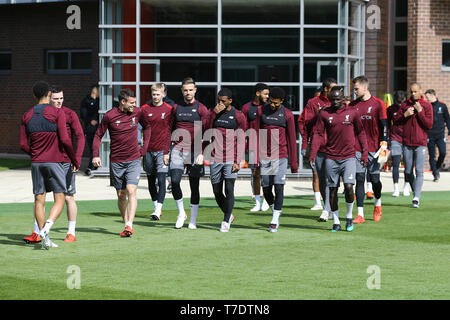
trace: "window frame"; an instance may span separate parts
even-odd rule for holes
[[[448,44],[449,48],[450,46],[450,39],[443,39],[442,42],[442,60],[443,60],[444,50],[444,44]],[[443,71],[450,72],[450,65],[447,65],[449,66],[443,64],[443,61],[441,63],[441,70]],[[449,53],[450,55],[450,52]]]
[[[71,65],[72,63],[72,53],[90,53],[92,58],[92,49],[63,49],[59,50],[51,49],[47,49],[45,55],[45,60],[46,58],[45,65],[46,73],[49,74],[92,74],[92,59],[91,62],[91,68],[87,69],[72,69]],[[68,53],[68,69],[49,69],[49,55],[53,53]]]
[[[0,75],[8,75],[12,73],[12,51],[10,50],[0,50],[0,54],[9,54],[10,56],[10,68],[8,69],[0,70]]]

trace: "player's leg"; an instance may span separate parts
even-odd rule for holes
[[[413,173],[414,157],[414,147],[404,146],[403,147],[403,155],[404,167],[405,179],[405,183],[408,182],[412,190],[414,191],[414,182],[415,178]]]
[[[434,181],[437,181],[436,177],[437,175],[436,156],[435,151],[436,153],[436,145],[437,139],[433,137],[429,136],[428,138],[427,149],[428,147],[429,158],[430,170],[431,170],[434,177]]]
[[[361,153],[357,152],[355,157],[356,161],[355,160],[356,166],[356,186],[355,186],[357,206],[357,215],[353,222],[358,224],[365,222],[364,215],[364,202],[365,192],[364,187],[365,189],[366,168],[363,167],[360,162],[361,160]]]
[[[195,225],[196,225],[196,221],[198,212],[200,197],[200,177],[197,177],[189,176],[189,183],[191,192],[190,205],[190,223],[188,224]]]
[[[125,165],[126,170],[125,171],[123,183],[125,185],[125,189],[127,198],[127,202],[125,228],[124,232],[127,237],[131,236],[134,233],[133,224],[137,208],[137,187],[139,182],[141,170],[140,159],[139,159],[128,162],[126,162]]]
[[[324,207],[322,211],[321,215],[318,220],[320,222],[327,222],[330,217],[331,211],[329,201],[329,189],[327,186],[326,180],[325,157],[325,153],[318,153],[316,158],[315,167],[318,173],[319,185],[320,194],[324,202]],[[316,197],[317,199],[317,194]]]
[[[153,157],[152,152],[147,151],[143,159],[143,168],[146,173],[147,177],[148,185],[148,189],[150,196],[151,196],[154,207],[154,212],[156,209],[157,203],[158,191],[156,187],[156,182],[157,176],[155,159]]]
[[[418,208],[420,203],[420,199],[423,185],[424,177],[424,167],[426,155],[426,146],[420,146],[415,148],[414,153],[414,159],[415,169],[416,175],[413,188],[414,196],[412,203],[413,208]]]
[[[232,172],[233,163],[226,163],[223,168],[222,173],[223,180],[225,181],[225,202],[224,219],[221,225],[221,231],[226,232],[231,228],[231,224],[234,220],[234,215],[232,214],[234,207],[235,198],[234,193],[235,182],[237,178],[237,172]]]
[[[374,158],[374,153],[369,153],[369,162],[367,170],[370,179],[373,187],[374,201],[374,208],[373,217],[374,221],[379,222],[381,218],[382,214],[382,206],[381,199],[382,187],[382,183],[380,177],[380,169],[381,167],[376,158]]]
[[[65,197],[65,201],[67,210],[68,224],[68,229],[66,238],[63,242],[72,242],[76,241],[75,230],[78,210],[74,195],[76,191],[75,181],[76,173],[72,172],[72,168],[70,164],[65,165],[67,171],[66,176],[67,192]]]
[[[273,211],[272,220],[269,227],[269,232],[277,232],[279,224],[279,220],[282,213],[282,207],[284,199],[284,187],[286,179],[287,164],[288,162],[287,158],[271,160],[271,165],[272,173],[271,177],[273,180],[275,195],[273,205]]]
[[[32,163],[31,167],[32,181],[33,187],[34,201],[33,214],[35,218],[34,221],[34,228],[32,234],[23,238],[26,243],[38,243],[42,240],[39,234],[41,229],[45,223],[45,203],[46,191],[45,187],[44,178],[40,170],[40,163]],[[40,220],[39,223],[35,216],[39,216]]]
[[[182,190],[180,185],[185,166],[183,156],[182,150],[172,149],[170,155],[169,173],[171,178],[172,194],[178,210],[178,214],[177,219],[175,226],[178,229],[182,227],[187,217],[184,207]]]
[[[323,208],[321,202],[321,196],[319,184],[319,175],[317,171],[318,170],[314,168],[313,171],[313,178],[312,185],[314,194],[315,202],[314,206],[310,209],[313,210],[323,210]]]
[[[439,152],[439,156],[436,165],[436,174],[435,179],[439,180],[440,179],[440,175],[439,171],[444,161],[446,154],[446,142],[444,137],[439,137],[441,138],[437,139],[437,144]]]
[[[401,155],[393,155],[392,158],[392,175],[394,187],[394,192],[392,196],[394,197],[398,197],[400,193],[399,192],[399,170],[401,158]]]
[[[354,186],[356,182],[355,174],[356,172],[356,158],[348,158],[350,159],[342,160],[341,168],[340,168],[343,181],[344,185],[344,190],[346,205],[346,231],[353,231],[354,228],[352,220],[353,216],[352,212],[354,203]],[[374,181],[372,179],[372,184]]]
[[[366,184],[367,188],[366,197],[367,200],[370,200],[374,198],[372,181],[370,179],[370,175],[368,171],[366,173]]]
[[[253,212],[260,211],[261,209],[262,204],[261,199],[261,194],[260,171],[259,167],[251,170],[252,175],[251,176],[251,180],[252,192],[254,196],[255,202],[255,206],[249,211]]]
[[[128,226],[131,230],[131,234],[133,234],[133,224],[137,208],[137,195],[136,193],[137,189],[137,185],[133,184],[127,184],[126,187],[127,200],[126,217],[126,226]]]

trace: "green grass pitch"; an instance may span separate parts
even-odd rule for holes
[[[219,233],[220,223],[223,217],[214,199],[201,199],[196,231],[187,229],[187,220],[183,229],[175,231],[176,209],[173,199],[166,199],[161,222],[149,220],[152,205],[150,200],[139,200],[138,211],[134,224],[135,234],[130,238],[119,238],[123,225],[115,201],[78,201],[77,242],[68,244],[63,242],[66,233],[67,221],[65,211],[52,228],[51,239],[60,246],[46,251],[38,245],[25,245],[21,239],[32,231],[32,204],[0,204],[0,293],[2,299],[245,299],[450,299],[450,207],[450,192],[423,192],[420,209],[410,209],[410,198],[392,198],[389,193],[383,195],[383,217],[379,224],[372,220],[373,202],[365,201],[366,224],[356,226],[353,232],[330,233],[332,222],[320,223],[316,221],[320,212],[309,210],[313,203],[311,196],[286,197],[278,234],[266,231],[271,219],[270,213],[249,213],[253,203],[249,197],[237,198],[234,212],[236,219],[228,233]],[[66,272],[72,264],[80,268],[80,289],[69,289],[67,283],[72,274]],[[380,289],[369,289],[366,282],[373,274],[367,270],[374,265],[379,268]],[[342,225],[345,226],[345,207],[341,194],[340,203]],[[184,204],[188,208],[188,198]]]

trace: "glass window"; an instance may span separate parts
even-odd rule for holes
[[[338,24],[338,0],[323,0],[319,1],[315,0],[304,0],[304,8],[305,12],[304,17],[304,24]]]
[[[307,102],[311,99],[314,98],[316,93],[321,90],[321,86],[316,86],[312,87],[308,86],[305,86],[303,89],[303,107],[306,106]]]
[[[68,59],[69,53],[67,52],[49,52],[48,55],[48,64],[47,66],[49,70],[66,70],[69,68]]]
[[[175,58],[161,58],[161,81],[180,81],[186,77],[192,77],[195,81],[210,82],[215,82],[217,79],[217,62],[216,58],[188,58],[179,57]]]
[[[141,23],[144,24],[217,24],[217,0],[205,0],[201,1],[197,0],[141,0]],[[128,0],[132,2],[136,0]]]
[[[396,7],[395,13],[396,17],[407,17],[408,15],[408,0],[395,0],[395,9]]]
[[[225,24],[300,24],[300,0],[282,0],[272,1],[250,0],[245,1],[239,0],[222,0],[222,23]]]
[[[223,29],[222,32],[223,43],[222,45],[224,53],[299,53],[299,29]]]
[[[348,54],[351,55],[359,55],[360,39],[360,34],[361,33],[350,30],[349,29],[348,36]]]
[[[337,36],[337,29],[320,29],[316,28],[312,29],[306,28],[304,31],[304,53],[323,53],[336,54],[338,45]]]
[[[279,81],[284,82],[299,82],[299,58],[222,58],[222,81],[227,82],[241,82],[245,81],[250,82],[275,82]]]
[[[397,22],[395,25],[395,41],[407,41],[408,27],[408,26],[407,22]]]
[[[123,28],[121,29],[103,29],[102,32],[104,34],[104,38],[102,42],[101,51],[103,53],[136,53],[136,28]]]
[[[304,82],[316,82],[320,83],[327,78],[331,77],[337,80],[337,73],[338,69],[337,64],[337,59],[329,58],[318,59],[316,58],[304,58],[304,65],[303,69],[304,73]]]
[[[407,65],[407,46],[395,46],[394,49],[394,65],[397,67],[406,67]]]
[[[217,30],[213,29],[183,28],[184,29],[173,28],[151,29],[143,28],[145,29],[141,29],[141,52],[144,53],[217,53]]]
[[[351,27],[360,28],[361,22],[361,5],[357,3],[353,2],[350,2],[349,5],[349,24]]]
[[[443,42],[442,51],[442,66],[445,68],[450,68],[450,40],[446,40]]]
[[[105,17],[104,24],[136,24],[136,0],[110,0],[105,2],[104,8],[105,12]]]
[[[1,52],[0,50],[0,72],[3,71],[10,71],[11,69],[11,52]]]
[[[91,69],[91,59],[92,53],[90,52],[72,52],[71,55],[71,69]]]
[[[406,91],[407,89],[407,71],[405,70],[395,70],[394,73],[394,91],[401,90]]]
[[[104,82],[121,81],[136,81],[136,57],[105,57],[101,59],[101,74],[100,81]]]

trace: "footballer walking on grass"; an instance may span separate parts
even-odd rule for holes
[[[361,157],[362,147],[358,142],[356,145],[356,185],[357,215],[353,222],[359,224],[365,222],[364,213],[365,180],[368,173],[374,194],[374,205],[373,220],[379,222],[382,216],[381,201],[382,184],[380,178],[380,164],[378,158],[383,156],[381,152],[385,153],[388,145],[388,125],[386,112],[383,101],[370,94],[369,87],[369,81],[364,75],[353,79],[353,86],[357,99],[351,102],[349,107],[355,109],[359,114],[366,136],[368,148],[368,163],[367,167],[361,166]]]
[[[177,206],[178,212],[178,216],[175,226],[176,230],[182,228],[187,217],[187,215],[184,209],[183,196],[180,184],[185,168],[187,169],[189,177],[189,183],[191,192],[190,205],[190,221],[188,227],[190,229],[196,229],[196,221],[200,199],[200,177],[204,175],[204,168],[202,148],[202,141],[203,131],[208,127],[209,112],[205,105],[199,102],[195,97],[197,90],[195,82],[192,78],[185,78],[182,82],[181,89],[183,97],[183,101],[175,105],[173,111],[173,121],[172,128],[174,131],[171,138],[175,140],[171,149],[170,156],[169,173],[171,178],[172,194]]]
[[[338,189],[341,176],[344,184],[346,207],[346,231],[352,231],[354,228],[352,220],[352,213],[354,201],[354,194],[353,187],[356,181],[356,169],[355,146],[358,140],[361,147],[361,156],[360,165],[364,168],[367,164],[367,144],[366,135],[357,110],[345,105],[344,98],[343,87],[332,87],[330,94],[331,107],[320,110],[317,120],[313,135],[310,157],[310,163],[312,167],[315,165],[316,157],[321,144],[325,143],[327,185],[330,189],[330,207],[333,214],[333,223],[332,232],[337,232],[341,230],[338,205]]]
[[[393,119],[403,125],[403,150],[405,170],[405,174],[414,194],[412,205],[413,208],[419,208],[424,176],[424,166],[427,149],[428,130],[432,129],[433,123],[433,107],[422,95],[422,90],[419,84],[415,83],[410,86],[410,98],[403,102],[399,110]],[[413,172],[413,167],[415,167],[416,175]]]
[[[169,154],[171,142],[172,106],[163,101],[164,95],[164,87],[160,82],[152,85],[151,89],[152,95],[151,103],[143,105],[141,109],[143,120],[151,129],[151,138],[148,145],[144,159],[143,164],[144,169],[147,175],[148,187],[154,206],[154,211],[150,217],[154,220],[160,220],[162,212],[162,208],[166,193],[166,179],[168,171],[169,159]],[[144,135],[144,140],[147,138]]]
[[[76,143],[76,158],[81,164],[81,158],[83,153],[85,142],[85,137],[80,122],[76,113],[67,107],[63,106],[64,98],[63,90],[58,88],[53,87],[50,101],[53,106],[60,109],[64,112],[66,119],[66,125],[68,137],[72,141],[74,136]],[[76,241],[75,230],[77,215],[77,207],[74,195],[76,191],[75,181],[76,173],[72,171],[70,160],[66,153],[65,154],[64,168],[66,173],[67,192],[65,196],[65,203],[67,207],[68,227],[67,235],[64,242],[72,242]],[[41,240],[38,234],[39,233],[39,229],[36,219],[34,225],[34,230],[31,236],[23,238],[25,242],[28,243],[40,242]]]
[[[33,93],[38,103],[23,115],[20,130],[20,148],[31,157],[31,168],[34,199],[34,211],[35,219],[39,228],[39,235],[42,239],[42,248],[47,249],[58,246],[50,240],[49,234],[51,228],[62,212],[65,202],[65,195],[67,191],[67,172],[64,165],[68,156],[72,165],[70,169],[74,172],[79,170],[80,162],[73,151],[72,142],[67,134],[66,119],[64,111],[49,104],[52,92],[47,82],[39,81],[33,87]],[[46,222],[45,218],[45,201],[47,192],[53,192],[54,202]]]
[[[130,237],[134,232],[133,223],[137,207],[137,200],[136,193],[141,171],[141,156],[145,154],[147,150],[151,132],[151,128],[142,121],[142,114],[141,109],[136,108],[136,98],[134,92],[129,89],[124,89],[119,92],[118,98],[119,102],[119,106],[111,109],[104,116],[96,132],[93,144],[93,157],[92,164],[97,167],[102,167],[102,162],[99,156],[99,149],[102,138],[108,129],[111,141],[110,144],[110,180],[111,186],[115,187],[118,199],[118,207],[121,213],[125,226],[123,232],[119,234],[122,237]],[[138,143],[138,123],[142,124],[144,131],[144,146],[140,149]]]
[[[257,126],[259,138],[259,156],[261,169],[262,185],[265,198],[272,210],[273,215],[269,227],[269,232],[277,232],[284,199],[284,186],[286,182],[286,173],[289,160],[291,167],[291,173],[298,173],[298,164],[296,134],[295,122],[293,113],[283,105],[285,94],[284,90],[279,87],[270,88],[269,103],[258,109],[257,116]],[[275,189],[275,197],[272,190]]]
[[[329,97],[330,90],[337,85],[337,81],[332,78],[328,78],[323,81],[320,95],[309,100],[298,120],[299,131],[302,137],[302,148],[301,153],[304,158],[306,155],[307,147],[311,145],[313,130],[319,111],[330,106]],[[313,176],[313,189],[316,203],[310,210],[323,210],[318,220],[324,222],[328,221],[331,211],[329,205],[329,190],[326,185],[325,170],[325,159],[324,146],[321,146],[316,157],[316,161],[314,167],[312,168]],[[324,201],[324,207],[322,207],[321,200],[320,201],[321,195]]]
[[[260,168],[257,163],[257,155],[255,154],[256,146],[250,148],[250,144],[257,141],[251,141],[249,136],[249,141],[247,146],[249,154],[249,159],[248,163],[251,170],[251,177],[252,195],[254,196],[255,206],[250,210],[251,212],[266,211],[270,208],[265,198],[261,199],[261,173]],[[246,118],[248,130],[249,129],[255,130],[257,112],[267,101],[269,97],[269,87],[263,83],[256,83],[254,90],[254,96],[252,100],[242,106],[242,113]]]
[[[240,166],[240,162],[243,158],[245,149],[245,140],[246,120],[244,115],[232,105],[232,91],[226,88],[222,88],[218,93],[218,104],[210,112],[209,126],[212,127],[212,135],[213,139],[210,166],[210,174],[211,182],[216,201],[223,213],[224,217],[220,229],[221,232],[228,232],[234,219],[232,212],[234,207],[234,188]]]

